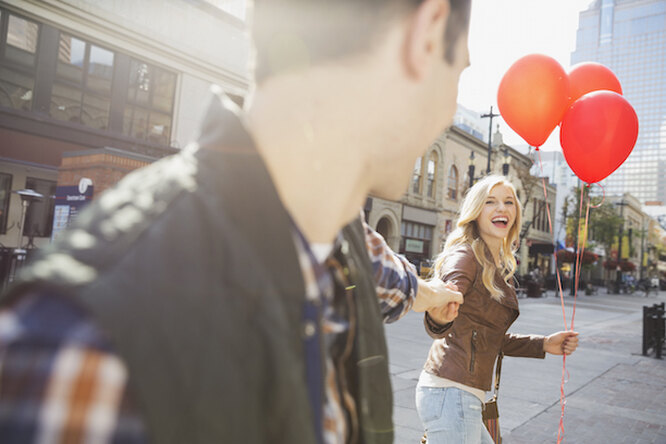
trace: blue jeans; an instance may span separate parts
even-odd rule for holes
[[[453,387],[444,388],[434,387],[416,387],[416,403],[417,411],[427,433],[427,444],[494,444],[482,421],[482,403],[477,397],[470,393]]]

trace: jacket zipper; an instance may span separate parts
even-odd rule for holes
[[[470,373],[474,373],[475,363],[476,345],[477,335],[477,331],[473,329],[471,340],[471,350],[470,369]]]

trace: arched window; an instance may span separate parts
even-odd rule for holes
[[[412,192],[417,194],[421,194],[421,186],[422,164],[422,158],[417,158],[415,164],[413,172],[412,183]]]
[[[392,225],[390,220],[386,217],[382,217],[377,224],[376,231],[378,233],[385,239],[389,239],[389,236],[391,236],[392,229]]]
[[[453,200],[457,200],[458,196],[458,171],[454,164],[452,165],[449,171],[448,180],[448,198]]]
[[[437,161],[437,154],[434,152],[432,152],[429,157],[426,173],[427,173],[426,179],[427,179],[426,193],[428,198],[435,198],[435,185],[436,181]]]

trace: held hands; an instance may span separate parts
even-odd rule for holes
[[[445,325],[453,321],[458,315],[459,304],[456,302],[451,302],[444,306],[437,307],[427,310],[429,316],[436,322],[441,325]]]
[[[417,292],[412,309],[418,312],[427,311],[431,318],[438,323],[443,324],[449,323],[457,317],[459,305],[463,303],[463,297],[454,284],[450,283],[445,283],[439,279],[435,279],[426,281],[419,278]]]
[[[564,355],[562,354],[571,355],[576,350],[579,341],[577,332],[569,331],[561,331],[550,335],[545,338],[543,348],[545,352],[555,355]]]

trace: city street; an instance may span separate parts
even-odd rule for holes
[[[618,443],[666,443],[666,361],[641,356],[642,332],[642,306],[666,301],[666,291],[646,298],[641,292],[630,295],[607,295],[603,289],[596,295],[578,297],[573,327],[580,333],[580,344],[576,353],[567,359],[568,381],[565,385],[566,403],[564,419],[564,442],[571,444]],[[556,443],[560,418],[560,386],[562,374],[562,358],[550,355],[543,360],[518,358],[504,359],[499,399],[500,421],[504,444]],[[396,443],[418,443],[422,434],[422,427],[415,410],[414,389],[431,342],[424,330],[421,315],[413,312],[386,328],[390,352],[391,370],[394,392],[394,420],[396,424]],[[563,329],[564,323],[560,299],[550,291],[545,298],[520,300],[521,316],[511,328],[512,332],[547,334]],[[565,313],[569,323],[573,307],[573,297],[565,296]]]

